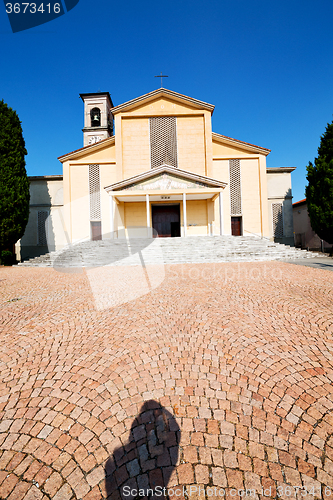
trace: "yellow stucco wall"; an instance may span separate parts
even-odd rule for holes
[[[70,166],[70,202],[69,206],[65,206],[65,210],[69,211],[72,220],[71,229],[71,237],[72,243],[84,239],[90,239],[90,218],[89,195],[88,172],[87,166]]]
[[[212,159],[211,128],[211,115],[210,111],[192,106],[186,103],[179,103],[164,97],[159,97],[152,101],[138,105],[133,109],[121,111],[115,115],[115,129],[116,161],[122,178],[127,178],[150,169],[149,117],[160,116],[177,116],[177,144],[179,164],[179,168],[204,175],[211,175]]]
[[[229,160],[213,160],[212,177],[227,183],[227,185],[223,191],[223,234],[227,235],[231,234],[230,205],[230,197],[229,174]],[[214,234],[220,234],[219,211],[219,200],[217,199],[214,204]]]
[[[200,235],[207,235],[208,233],[207,200],[187,200],[187,236]]]
[[[244,235],[256,234],[260,236],[270,237],[267,205],[265,201],[267,197],[266,160],[265,155],[260,155],[254,156],[252,153],[252,159],[249,155],[243,157],[239,155],[241,170],[242,221]],[[230,195],[229,159],[236,158],[236,156],[229,155],[228,159],[221,159],[213,158],[213,164],[212,177],[227,183],[227,185],[223,192],[224,226],[223,234],[231,234]],[[218,202],[216,202],[215,210],[216,228],[219,228]],[[235,150],[234,154],[239,151]]]
[[[181,169],[190,171],[202,175],[206,175],[206,170],[205,166],[206,162],[205,155],[205,145],[204,116],[189,116],[183,117],[181,116],[177,118],[177,135],[178,157],[178,167]]]
[[[259,162],[259,158],[241,158],[242,211],[243,219],[243,231],[245,235],[253,233],[260,235],[266,224],[266,236],[269,236],[268,210],[267,203],[261,203],[260,197],[266,189],[266,178],[259,180],[259,174],[265,167],[265,162]],[[69,224],[72,241],[76,241],[90,237],[90,221],[88,183],[88,164],[84,165],[77,164],[67,167],[67,178],[70,186],[64,194],[65,202],[70,199],[71,205],[67,219],[75,220],[75,224]],[[205,200],[195,201],[188,201],[188,223],[187,234],[209,234],[208,223],[212,224],[211,231],[215,234],[220,234],[219,219],[219,201],[217,198],[214,203]],[[105,163],[100,163],[101,193],[102,230],[104,237],[108,237],[110,230],[110,202],[109,197],[104,188],[118,180],[119,174],[115,163]],[[229,159],[216,159],[212,162],[211,173],[212,177],[228,183],[223,192],[223,234],[231,234],[229,178]],[[138,203],[128,203],[116,207],[114,223],[114,227],[129,226],[146,226],[146,208],[144,202],[140,208]],[[204,146],[199,133],[203,128],[202,118],[193,129],[197,132],[192,136],[198,139],[200,155],[195,147],[193,147],[197,160],[197,165],[203,162]],[[127,171],[126,177],[140,173],[144,168],[135,170],[136,166],[133,161],[131,174]],[[183,121],[181,127],[186,132],[188,120],[195,118],[183,117],[178,121]],[[123,121],[129,124],[126,133],[130,131],[131,127],[136,128],[136,119]],[[180,140],[185,142],[188,134],[180,132]],[[128,155],[129,162],[135,156],[134,152]],[[148,128],[147,119],[138,119],[143,124],[145,120]],[[260,205],[263,209],[262,217],[260,213]],[[195,173],[203,175],[202,170]],[[139,138],[143,134],[137,134]],[[90,156],[86,160],[90,160]]]
[[[77,164],[66,162],[64,166],[64,218],[66,229],[72,242],[79,241],[85,239],[90,239],[90,209],[89,186],[89,165],[94,163],[89,154],[88,162],[84,165],[81,159]],[[109,163],[103,162],[99,163],[100,169],[100,183],[101,189],[100,194],[102,225],[102,233],[106,238],[110,232],[110,203],[109,196],[103,187],[108,186],[118,180],[117,168],[115,163]]]
[[[101,203],[102,231],[103,237],[110,237],[110,232],[111,228],[110,223],[110,198],[104,188],[117,181],[117,173],[115,164],[100,164],[100,174],[101,194],[100,199]],[[88,165],[86,168],[88,169]]]
[[[121,160],[123,178],[128,178],[150,169],[151,167],[150,157],[149,118],[145,117],[136,116],[123,118],[117,122],[121,125],[121,137],[117,137],[117,144],[120,144],[121,150],[121,158],[117,155],[118,160]],[[205,126],[205,118],[203,113],[194,114],[187,116],[177,116],[177,139],[178,167],[201,175],[207,175],[208,170],[211,170],[210,164],[212,160],[206,155],[207,146],[205,143],[206,139]],[[166,115],[165,111],[161,116]]]
[[[149,122],[148,118],[144,118],[136,117],[121,120],[122,132],[122,158],[123,178],[128,178],[150,169],[150,154],[149,131]]]
[[[271,233],[270,234],[269,221],[269,214],[266,202],[267,198],[267,182],[266,161],[266,157],[262,155],[259,156],[260,180],[260,201],[261,213],[262,233],[264,237],[269,238]]]
[[[130,202],[125,204],[125,226],[128,227],[146,226],[146,204],[143,202]]]
[[[223,144],[213,139],[212,144],[213,158],[215,159],[228,158],[232,159],[233,158],[249,157],[258,156],[258,154],[254,153],[235,145],[231,145]]]
[[[257,159],[241,159],[240,163],[241,167],[241,182],[242,204],[242,210],[243,232],[245,236],[253,233],[259,236],[261,235],[260,205],[259,184],[259,165]]]

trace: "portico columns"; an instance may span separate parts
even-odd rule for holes
[[[150,207],[149,198],[149,194],[146,194],[146,208],[147,226],[147,237],[150,237]]]
[[[111,195],[109,196],[110,204],[110,235],[111,239],[114,238],[114,211],[115,213],[114,206],[114,199],[113,195]]]
[[[219,213],[220,231],[220,235],[223,235],[223,193],[222,190],[219,194]]]
[[[183,217],[184,229],[183,236],[186,237],[187,233],[187,220],[186,203],[186,193],[183,193]]]

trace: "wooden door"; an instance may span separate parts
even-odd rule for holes
[[[94,241],[100,240],[102,239],[101,226],[101,222],[99,221],[94,221],[92,222],[91,223],[91,239]]]
[[[241,236],[242,234],[242,217],[231,217],[231,223],[232,235],[237,236]]]
[[[153,229],[155,229],[159,237],[171,237],[180,236],[180,205],[173,205],[152,205],[152,221]]]

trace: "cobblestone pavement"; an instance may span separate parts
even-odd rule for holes
[[[173,498],[244,498],[246,488],[252,498],[327,498],[333,497],[333,274],[327,271],[275,262],[167,266],[164,283],[150,293],[121,306],[100,311],[96,310],[86,273],[68,274],[45,268],[0,268],[0,343],[0,498],[11,500],[98,500],[104,498],[133,498],[138,494],[148,494],[147,488],[165,487]]]

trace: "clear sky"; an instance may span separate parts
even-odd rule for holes
[[[333,115],[333,40],[332,36],[333,0],[205,0],[170,0],[162,2],[148,0],[115,2],[110,0],[89,1],[81,0],[77,6],[63,16],[39,27],[13,34],[3,4],[0,5],[0,35],[1,51],[0,96],[18,113],[22,123],[28,154],[26,159],[28,175],[61,174],[61,165],[56,157],[83,146],[83,105],[78,93],[109,91],[116,105],[158,88],[161,80],[153,77],[161,72],[169,75],[162,86],[180,93],[214,104],[213,128],[215,132],[271,149],[267,162],[268,167],[296,166],[297,170],[292,175],[294,201],[304,198],[307,163],[316,156],[320,138]]]

